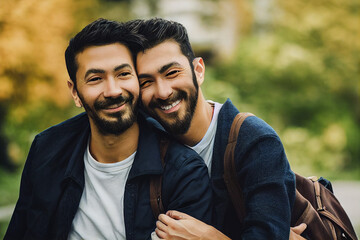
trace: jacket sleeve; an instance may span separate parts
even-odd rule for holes
[[[36,137],[31,146],[22,174],[20,186],[20,190],[19,197],[17,202],[9,224],[7,231],[5,235],[4,240],[11,239],[23,239],[25,235],[27,228],[28,214],[28,210],[31,203],[32,190],[32,186],[30,177],[31,165],[32,159],[35,154],[36,144]]]
[[[242,185],[244,197],[246,214],[243,227],[242,235],[242,239],[289,239],[289,235],[291,216],[291,212],[295,197],[295,179],[294,174],[291,170],[280,139],[276,136],[264,136],[249,144],[244,156],[236,152],[235,157],[237,164],[241,163],[239,167],[237,165],[239,181]]]
[[[188,214],[200,220],[209,224],[211,223],[212,211],[212,191],[210,185],[209,177],[207,168],[200,156],[190,149],[185,149],[190,151],[190,154],[175,156],[176,160],[167,162],[165,167],[162,192],[165,211],[170,210],[177,210]]]

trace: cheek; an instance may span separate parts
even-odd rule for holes
[[[139,84],[137,80],[135,81],[129,81],[126,86],[123,86],[123,88],[130,92],[135,96],[139,96],[140,90]]]
[[[140,91],[140,93],[141,101],[143,105],[143,106],[147,107],[149,104],[152,98],[153,94],[152,94],[150,89],[147,88]]]
[[[83,101],[87,103],[87,104],[91,104],[95,101],[96,101],[100,94],[99,93],[99,89],[95,88],[97,87],[93,87],[91,88],[85,88],[81,89],[81,93],[80,91],[79,94]]]

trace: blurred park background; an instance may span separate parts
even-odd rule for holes
[[[293,170],[305,176],[323,176],[335,182],[346,183],[351,180],[354,191],[360,191],[360,185],[355,183],[360,180],[360,113],[359,100],[360,86],[359,82],[360,72],[360,20],[359,15],[360,3],[356,0],[187,0],[0,0],[0,206],[13,206],[18,196],[21,173],[32,140],[37,133],[78,113],[71,99],[66,82],[68,77],[65,66],[64,53],[69,39],[86,25],[100,17],[121,21],[137,18],[162,17],[181,22],[186,26],[196,54],[205,58],[206,76],[203,86],[207,99],[223,102],[229,97],[240,110],[251,112],[267,121],[280,135]],[[0,239],[5,232],[9,219],[0,218]],[[359,201],[351,204],[359,206]]]

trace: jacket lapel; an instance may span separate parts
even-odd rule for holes
[[[61,184],[63,191],[59,201],[56,213],[54,218],[54,224],[52,224],[53,228],[50,235],[59,239],[67,239],[71,226],[79,205],[84,187],[85,182],[84,177],[84,153],[86,149],[90,132],[90,127],[86,113],[79,123],[74,126],[74,131],[78,132],[75,138],[69,144],[74,146],[69,149],[72,153],[63,179]],[[59,161],[63,161],[60,158]]]
[[[144,175],[158,174],[162,174],[163,168],[161,163],[160,152],[159,139],[156,133],[154,128],[150,125],[146,121],[140,114],[138,118],[140,132],[138,146],[133,165],[131,169],[128,177],[128,181],[129,181],[136,177]]]

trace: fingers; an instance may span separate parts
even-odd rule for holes
[[[157,230],[158,229],[161,231],[166,232],[167,228],[167,225],[162,222],[163,221],[158,220],[156,223]]]
[[[157,230],[159,231],[161,230],[156,229],[155,230],[155,231],[151,233],[151,240],[159,240],[164,239],[158,236],[160,235],[157,235]]]
[[[301,236],[302,235],[296,233],[291,229],[290,231],[289,240],[307,240]]]
[[[158,218],[158,220],[162,222],[163,224],[168,225],[172,225],[170,224],[174,225],[177,219],[174,219],[170,216],[164,214],[160,214]]]
[[[289,240],[307,240],[300,235],[306,228],[308,226],[304,223],[303,223],[299,225],[291,228],[290,231],[290,233]]]
[[[158,218],[159,219],[156,223],[156,227],[155,231],[157,236],[161,239],[165,239],[167,238],[168,226],[167,226],[169,218],[171,220],[172,220],[171,218],[163,214],[160,214]]]
[[[191,218],[191,216],[190,216],[185,213],[180,212],[175,210],[171,210],[167,211],[166,215],[176,220],[184,219],[187,218]]]
[[[174,219],[171,217],[164,214],[160,214],[156,223],[156,227],[155,231],[158,237],[162,239],[170,239],[171,234],[168,232],[171,232],[177,224],[175,223],[179,220]]]
[[[299,234],[299,235],[306,229],[307,225],[304,223],[302,223],[299,225],[291,228],[291,230],[297,234]]]
[[[155,234],[158,238],[162,239],[166,239],[167,234],[166,233],[162,231],[157,228],[156,227],[155,232],[157,234]]]

